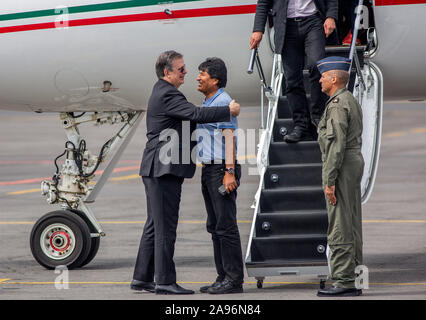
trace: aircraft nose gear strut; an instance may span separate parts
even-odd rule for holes
[[[49,204],[61,204],[62,210],[51,212],[41,217],[35,224],[32,230],[30,240],[31,250],[35,259],[44,267],[52,269],[60,265],[65,265],[70,269],[80,267],[90,262],[95,256],[98,250],[101,236],[106,236],[90,208],[86,204],[94,202],[101,189],[111,174],[118,161],[131,139],[145,111],[125,113],[119,112],[107,112],[88,114],[84,113],[75,117],[73,113],[61,113],[60,117],[68,139],[65,145],[65,151],[54,160],[56,171],[51,181],[43,181],[41,185],[41,191]],[[96,125],[124,123],[116,135],[107,141],[102,147],[98,156],[91,154],[87,148],[86,141],[80,137],[78,125],[91,122]],[[100,165],[110,153],[114,153],[111,159],[95,184],[91,184]],[[65,161],[60,170],[57,161],[65,155]]]

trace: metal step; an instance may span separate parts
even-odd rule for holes
[[[290,108],[289,105],[287,97],[285,95],[281,95],[283,96],[280,96],[279,101],[277,108],[277,118],[282,119],[292,119],[292,113]],[[309,94],[307,94],[308,106],[310,103],[311,95]]]
[[[280,142],[284,141],[284,136],[291,133],[294,127],[294,123],[292,119],[279,119],[275,118],[272,139],[273,142]],[[316,128],[315,128],[311,125],[304,139],[305,140],[317,141],[317,135]]]
[[[260,213],[270,212],[288,211],[299,210],[316,210],[326,208],[324,193],[322,187],[318,186],[312,187],[296,187],[290,188],[268,189],[261,190],[260,201]]]
[[[307,163],[305,164],[295,164],[277,165],[273,165],[268,167],[265,173],[264,181],[265,185],[265,189],[273,189],[287,187],[314,186],[322,186],[322,180],[321,178],[322,174],[322,163]]]
[[[283,95],[279,97],[279,100],[277,108],[277,117],[281,119],[292,119],[292,114],[289,106],[287,97],[284,95]]]
[[[326,236],[322,234],[304,234],[302,235],[290,235],[271,237],[255,237],[252,239],[251,254],[251,261],[264,262],[271,260],[287,260],[322,261],[326,261],[326,256],[325,252],[327,244]]]
[[[278,142],[282,142],[285,135],[291,133],[294,127],[294,123],[292,119],[275,119],[275,121],[273,131],[272,141]]]
[[[339,56],[349,58],[350,48],[349,46],[327,46],[325,49],[327,58],[329,56]],[[366,46],[356,46],[356,52],[358,56],[360,62],[361,68],[363,67],[364,63],[364,53],[366,49]]]
[[[321,234],[325,235],[327,232],[328,219],[327,212],[324,208],[323,210],[307,210],[274,212],[266,213],[261,213],[257,216],[256,223],[256,237],[268,237],[282,235],[305,234]]]
[[[327,260],[313,260],[307,259],[309,260],[287,259],[271,259],[267,261],[246,261],[246,266],[253,269],[258,268],[266,268],[264,269],[273,268],[282,268],[295,267],[299,268],[301,267],[324,266],[328,266]],[[285,273],[278,273],[277,275],[282,275]]]
[[[297,143],[275,142],[271,142],[269,152],[269,164],[272,165],[288,164],[307,163],[321,163],[321,153],[319,147],[318,141],[301,141]]]

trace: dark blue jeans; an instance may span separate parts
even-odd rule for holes
[[[321,90],[321,86],[319,82],[321,76],[316,66],[316,62],[325,57],[325,47],[326,39],[323,26],[323,22],[319,15],[316,14],[297,21],[287,18],[285,40],[282,54],[284,71],[286,82],[286,93],[292,113],[295,126],[299,126],[307,130],[310,125],[310,120],[314,118],[319,119],[322,115],[328,97]],[[306,56],[306,66],[309,71],[309,81],[311,88],[311,101],[309,105],[306,96],[303,79],[303,71],[305,64],[305,54]]]

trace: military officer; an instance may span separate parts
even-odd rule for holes
[[[362,109],[351,93],[345,88],[349,78],[350,59],[340,57],[329,57],[318,61],[317,66],[322,76],[320,80],[322,91],[330,97],[326,104],[325,110],[318,127],[318,141],[321,149],[323,166],[322,173],[323,189],[324,187],[329,223],[327,237],[329,249],[328,255],[331,278],[335,281],[332,287],[317,291],[319,296],[358,296],[363,292],[355,287],[355,267],[362,264],[362,236],[361,213],[361,195],[360,184],[363,172],[364,162],[361,152],[362,118]]]

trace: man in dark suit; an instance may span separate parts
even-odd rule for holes
[[[195,165],[188,156],[191,152],[191,147],[195,147],[196,142],[191,140],[191,135],[196,123],[202,123],[224,121],[230,121],[230,115],[238,116],[241,107],[234,101],[230,102],[229,107],[199,108],[188,102],[185,97],[178,89],[184,82],[184,78],[187,73],[182,55],[174,51],[166,51],[159,56],[156,65],[156,72],[159,79],[154,86],[148,105],[146,122],[148,139],[143,155],[140,171],[145,188],[147,201],[147,218],[140,244],[132,282],[131,289],[138,290],[145,290],[159,294],[191,294],[195,291],[184,289],[176,283],[176,273],[173,259],[182,183],[185,178],[192,178],[195,172]]]
[[[298,142],[308,135],[310,123],[317,126],[323,112],[327,98],[322,92],[319,80],[321,76],[316,66],[316,61],[325,58],[325,50],[326,38],[332,34],[335,29],[338,16],[338,0],[306,0],[302,1],[292,0],[258,0],[253,31],[250,40],[250,49],[258,47],[263,35],[268,16],[272,16],[275,32],[274,40],[275,44],[275,52],[282,55],[287,88],[286,93],[293,117],[294,125],[294,130],[283,138],[288,142]],[[308,106],[303,79],[303,72],[306,54],[307,59],[306,63],[309,70],[309,79],[311,87],[311,102]]]

